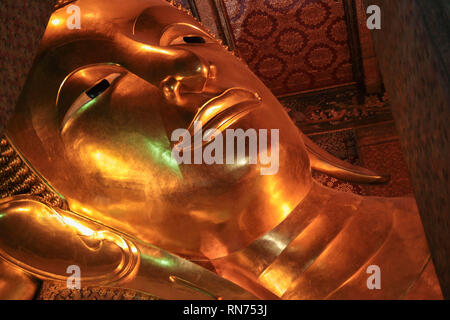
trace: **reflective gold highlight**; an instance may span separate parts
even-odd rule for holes
[[[65,18],[64,8],[57,10],[52,16],[14,116],[7,129],[7,137],[30,171],[59,196],[52,202],[28,195],[11,194],[0,202],[0,256],[17,270],[22,270],[40,279],[65,282],[67,265],[78,265],[82,271],[81,285],[99,285],[135,289],[166,299],[401,299],[411,291],[423,298],[440,296],[439,283],[429,267],[432,263],[416,206],[412,199],[373,198],[338,192],[319,185],[312,180],[311,167],[351,181],[367,183],[387,181],[385,177],[364,169],[341,163],[310,142],[297,128],[268,88],[238,59],[218,42],[192,17],[161,0],[98,1],[80,0],[73,3],[81,7],[83,28],[69,31],[63,23],[52,23]],[[196,118],[217,129],[279,129],[279,169],[276,175],[260,175],[259,165],[244,161],[234,164],[212,165],[177,164],[171,156],[170,134],[177,128],[190,128]],[[383,272],[382,290],[367,290],[365,269],[372,264],[379,265]],[[33,287],[26,277],[17,284],[17,293]],[[203,37],[201,43],[190,43],[183,40],[187,36]],[[426,275],[431,286],[415,290]],[[0,292],[10,290],[13,296],[16,289],[8,284]]]

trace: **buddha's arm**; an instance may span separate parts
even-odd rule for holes
[[[22,270],[36,278],[55,281],[66,281],[72,274],[67,272],[69,266],[74,265],[80,267],[80,281],[82,285],[128,288],[148,293],[164,299],[256,299],[253,295],[232,283],[205,269],[186,260],[157,248],[140,242],[109,228],[70,212],[55,208],[51,208],[35,199],[24,195],[5,199],[0,202],[0,257],[7,261],[9,265]],[[8,284],[5,288],[13,288],[14,284]],[[24,286],[29,284],[24,280]]]
[[[33,299],[37,291],[38,287],[38,282],[23,271],[15,267],[4,260],[0,259],[0,300],[24,300]]]

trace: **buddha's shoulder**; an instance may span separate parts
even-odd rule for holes
[[[380,213],[382,212],[390,215],[397,214],[401,214],[400,213],[409,217],[418,216],[419,214],[416,202],[414,197],[410,196],[398,197],[389,197],[367,196],[363,196],[359,206],[361,210],[368,210]]]

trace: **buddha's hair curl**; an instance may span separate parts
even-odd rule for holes
[[[58,0],[55,5],[53,10],[57,10],[64,7],[69,4],[76,2],[78,0]],[[178,2],[174,0],[164,0],[167,2],[171,4],[179,9],[185,11],[183,10],[190,11],[188,10],[187,10]]]
[[[78,0],[58,0],[54,7],[55,10],[59,9],[67,5],[76,1]]]
[[[0,139],[0,198],[10,197],[17,195],[29,195],[37,197],[44,203],[53,207],[65,208],[65,201],[61,198],[45,184],[41,178],[33,172],[21,158],[10,144],[5,136],[1,136]]]

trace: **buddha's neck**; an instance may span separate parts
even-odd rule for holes
[[[233,253],[225,257],[217,259],[211,261],[215,268],[217,273],[226,278],[237,283],[253,292],[258,296],[272,299],[278,297],[271,292],[277,292],[278,296],[282,296],[271,285],[276,275],[268,273],[272,264],[275,264],[282,252],[293,249],[288,247],[295,239],[296,247],[302,247],[302,243],[310,241],[312,236],[321,238],[314,241],[325,242],[330,241],[322,234],[326,234],[328,230],[323,230],[319,233],[310,232],[307,230],[314,229],[314,222],[319,215],[328,208],[332,201],[342,194],[333,190],[323,187],[314,182],[309,193],[285,219],[273,229],[243,249]],[[305,269],[314,259],[317,252],[308,252],[304,258],[305,262]],[[342,221],[344,221],[354,213],[354,210],[343,210],[342,215]],[[336,221],[336,226],[330,226],[330,232],[335,229],[340,230],[340,222]],[[352,197],[354,201],[354,208],[358,206],[357,202],[361,200],[358,196]]]

